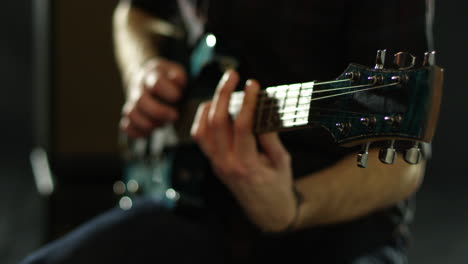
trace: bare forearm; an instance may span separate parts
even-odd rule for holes
[[[160,37],[157,31],[158,23],[165,23],[137,8],[131,6],[129,3],[121,2],[117,7],[114,13],[113,24],[115,54],[118,66],[122,74],[123,81],[127,84],[138,69],[145,61],[158,55],[158,48]]]
[[[386,165],[377,160],[377,150],[371,150],[368,168],[363,169],[356,166],[355,156],[347,157],[333,166],[308,177],[302,178],[296,181],[296,187],[304,197],[304,201],[300,208],[296,228],[302,228],[351,220],[365,215],[375,210],[390,206],[406,198],[417,189],[422,179],[425,166],[424,161],[417,165],[410,165],[399,159],[392,165]]]

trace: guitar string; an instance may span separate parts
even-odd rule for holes
[[[309,117],[309,113],[305,114],[298,114],[291,116],[292,115],[283,116],[278,119],[282,121],[282,122],[287,121],[295,120],[297,121],[291,124],[286,124],[282,123],[281,125],[287,125],[284,127],[289,127],[308,124],[308,120],[303,118],[307,118]],[[347,94],[355,93],[363,91],[375,89],[392,86],[398,85],[400,83],[392,83],[392,84],[377,86],[356,91],[354,91],[346,92],[329,96],[324,96],[317,98],[315,98],[316,100],[325,99],[330,97],[339,96]],[[361,118],[362,114],[356,112],[346,111],[339,111],[337,112],[344,113],[351,113],[356,114],[361,116],[357,117],[351,117],[349,118],[354,119]],[[273,105],[266,109],[270,110],[273,108],[279,108],[279,106],[277,105]],[[295,112],[300,110],[294,110],[293,107],[289,107],[292,108],[284,112]],[[332,115],[321,114],[317,116],[330,116]],[[299,109],[305,111],[309,111],[310,107],[306,109]],[[281,109],[280,111],[275,113],[281,113]],[[326,108],[321,108],[324,109],[328,109]]]
[[[304,89],[299,92],[299,89],[297,92],[300,96],[288,97],[288,91],[282,92],[286,96],[278,96],[272,95],[267,92],[262,90],[259,95],[260,98],[257,100],[263,100],[266,96],[268,100],[269,99],[273,99],[282,100],[301,98],[313,96],[313,93],[319,93],[335,91],[343,90],[348,89],[355,89],[375,85],[373,84],[367,84],[363,85],[360,85],[335,88],[321,90],[317,90],[313,91],[313,88],[308,88]],[[380,88],[388,87],[393,86],[401,84],[397,82],[379,86],[376,86],[356,91],[352,91],[325,96],[313,98],[312,100],[319,100],[337,96],[348,94]],[[231,105],[236,106],[236,104],[241,104],[243,99],[244,91],[239,91],[234,93],[233,94],[233,98],[231,98]],[[303,92],[308,90],[312,90],[312,94],[300,95]]]
[[[281,112],[286,113],[292,113],[296,112],[296,115],[289,115],[280,117],[278,121],[281,120],[281,126],[286,127],[290,127],[304,125],[309,124],[308,119],[310,107],[304,107],[304,105],[309,105],[309,103],[305,104],[297,104],[300,100],[299,98],[303,97],[307,97],[308,101],[314,101],[321,100],[333,97],[356,93],[359,92],[372,90],[387,87],[398,85],[400,83],[394,83],[390,84],[371,87],[358,90],[351,91],[313,98],[311,98],[312,94],[305,96],[299,96],[295,105],[302,106],[302,108],[290,106],[279,111],[280,115]],[[374,84],[369,84],[367,85],[361,85],[348,87],[344,87],[335,89],[330,89],[333,91],[354,88],[359,88],[369,86]],[[241,100],[237,100],[237,102],[234,102],[234,106],[231,103],[230,107],[234,107],[238,108],[241,104]],[[273,108],[279,108],[279,105],[268,105],[265,110],[270,110]],[[262,102],[266,95],[272,96],[265,92],[263,97],[258,101]],[[297,111],[304,111],[308,114],[301,113],[297,113]],[[286,96],[282,98],[285,102],[288,96]],[[261,107],[261,114],[265,108],[266,107]],[[293,123],[288,123],[288,121],[293,121]],[[351,117],[354,118],[361,118],[359,117]],[[278,97],[274,99],[279,99]],[[325,116],[324,114],[320,116]],[[301,93],[301,90],[298,91]],[[277,111],[274,112],[278,113]]]
[[[339,96],[356,93],[366,91],[382,88],[399,85],[401,83],[394,83],[385,85],[377,86],[376,86],[359,90],[355,91],[344,92],[342,93],[332,95],[324,96],[316,98],[312,98],[311,101],[314,101],[321,100],[333,97]]]
[[[351,91],[328,95],[312,98],[312,94],[308,95],[300,95],[294,98],[289,98],[294,100],[296,99],[299,100],[302,98],[306,98],[310,100],[308,101],[316,101],[344,95],[357,93],[360,92],[383,88],[388,87],[399,85],[399,83],[392,83],[390,84],[375,86],[358,90]],[[237,108],[242,105],[242,99],[244,98],[233,98],[230,102],[230,107],[238,109]],[[265,98],[265,97],[269,99],[280,99],[282,100],[286,98],[287,100],[287,96],[281,97],[266,97],[270,95],[266,93],[261,93],[262,98],[259,98],[259,101]],[[354,89],[372,85],[374,84],[370,84],[368,85],[364,85],[352,86],[339,88],[337,88],[341,90],[344,89]],[[272,104],[267,106],[268,107],[278,107],[278,105],[274,105]],[[240,96],[238,97],[242,97],[244,96]]]
[[[283,92],[287,93],[290,92],[290,88],[296,85],[299,87],[298,91],[303,91],[314,90],[315,87],[318,86],[343,82],[351,81],[351,79],[340,79],[342,80],[337,80],[321,82],[310,82],[294,84],[286,85],[272,86],[260,91],[260,96],[264,96],[269,95],[267,91],[269,89],[273,89],[272,93],[278,93],[277,89],[282,88],[284,87],[285,91]],[[315,92],[324,92],[337,90],[353,88],[355,87],[357,88],[361,86],[347,86],[349,87],[336,88],[319,90],[315,90]],[[237,91],[233,93],[233,95],[242,97],[244,93],[244,91]],[[372,85],[373,84],[368,84],[366,85],[361,85],[364,86]]]

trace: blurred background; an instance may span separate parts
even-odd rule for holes
[[[44,243],[64,234],[84,221],[115,205],[118,199],[112,192],[112,184],[123,176],[117,141],[117,126],[123,97],[120,79],[114,61],[111,36],[111,15],[117,1],[89,1],[16,0],[3,2],[0,8],[0,120],[2,125],[0,131],[1,146],[0,151],[0,263],[13,264]],[[413,229],[414,238],[410,262],[415,264],[468,263],[468,192],[464,190],[468,183],[468,164],[464,159],[468,144],[465,136],[468,108],[464,101],[468,96],[468,82],[464,77],[465,63],[468,57],[464,50],[468,45],[468,37],[462,25],[467,25],[465,15],[468,10],[468,2],[460,1],[456,5],[440,0],[436,2],[436,12],[434,32],[438,64],[447,70],[439,125],[433,144],[433,159],[429,162],[425,180],[417,195],[417,207]],[[35,161],[34,172],[45,172],[49,165],[55,181],[55,191],[50,195],[40,195],[31,164],[31,158]],[[46,180],[39,185],[41,191],[47,194],[49,185]]]

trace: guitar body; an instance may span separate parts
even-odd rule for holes
[[[373,68],[351,63],[339,77],[329,81],[300,83],[268,87],[261,92],[255,115],[254,133],[296,130],[303,128],[320,128],[336,146],[349,148],[362,145],[363,149],[358,154],[358,166],[366,168],[369,143],[380,141],[383,147],[380,158],[383,163],[393,164],[398,144],[409,148],[404,158],[408,163],[415,164],[420,160],[420,143],[431,143],[437,122],[442,90],[443,70],[432,63],[434,53],[426,53],[423,67],[415,68],[414,63],[409,67],[398,66],[392,69],[384,69],[382,65],[377,65]],[[180,118],[176,123],[157,129],[149,139],[135,141],[129,150],[139,150],[139,154],[127,155],[126,171],[124,179],[125,193],[126,198],[141,194],[152,197],[168,207],[173,207],[177,201],[182,200],[196,206],[203,206],[203,189],[205,185],[206,176],[210,171],[209,163],[196,145],[191,141],[189,133],[198,104],[211,97],[218,82],[224,71],[229,68],[234,68],[242,73],[241,64],[233,58],[220,53],[214,35],[205,35],[189,55],[177,60],[185,65],[190,75],[189,84],[179,105]],[[242,102],[243,91],[237,91],[231,96],[230,113],[234,119]],[[395,57],[406,56],[413,56],[398,52]],[[317,141],[325,141],[324,137]],[[179,54],[189,54],[185,51]]]
[[[208,161],[198,147],[190,138],[190,131],[196,109],[201,102],[210,98],[213,94],[217,84],[222,75],[227,68],[236,67],[234,59],[222,57],[215,51],[215,47],[210,43],[212,35],[207,35],[202,37],[198,44],[190,51],[178,40],[170,39],[166,46],[171,47],[163,52],[170,59],[176,61],[185,66],[189,76],[188,85],[184,89],[184,94],[177,106],[179,113],[182,113],[178,121],[155,130],[150,138],[133,140],[126,138],[125,163],[124,177],[123,182],[119,182],[125,191],[120,193],[126,199],[141,195],[152,197],[163,205],[170,208],[174,206],[175,202],[181,199],[193,206],[203,206],[201,190],[206,172],[210,169]]]

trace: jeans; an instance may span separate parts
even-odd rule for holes
[[[133,263],[229,263],[233,261],[226,248],[226,240],[223,236],[224,232],[223,226],[209,219],[202,218],[196,219],[183,217],[159,205],[155,200],[147,199],[136,200],[131,210],[116,208],[104,213],[79,227],[63,237],[44,246],[24,259],[20,264],[55,264],[62,263],[73,264],[77,263],[94,264],[100,264],[109,263],[116,264]],[[337,261],[335,257],[328,253],[324,256],[314,252],[313,246],[299,258],[310,258],[309,262],[320,263],[367,264],[406,264],[407,260],[404,246],[397,243],[393,243],[360,256],[353,261]],[[261,255],[268,258],[251,259],[252,263],[260,263],[266,259],[279,260],[283,257],[275,258],[276,250],[265,250]],[[284,247],[285,251],[279,254],[288,260],[295,261],[295,254],[288,254],[286,243]]]

